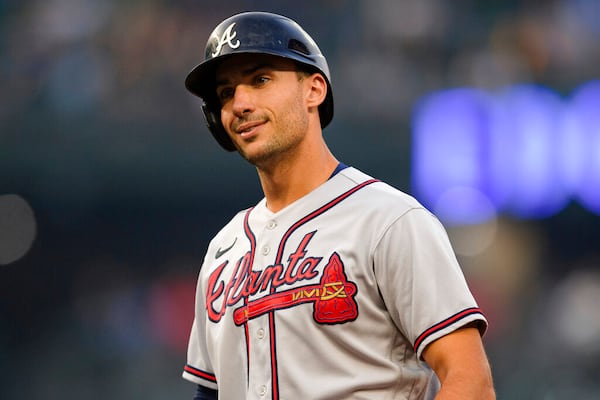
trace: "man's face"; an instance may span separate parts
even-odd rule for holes
[[[296,64],[292,61],[278,57],[263,55],[238,55],[226,60],[218,67],[216,75],[216,92],[221,104],[221,121],[231,139],[242,156],[252,163],[258,166],[276,162],[290,152],[295,150],[302,141],[308,129],[308,108],[306,103],[307,85],[301,74],[297,72]]]

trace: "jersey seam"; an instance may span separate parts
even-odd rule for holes
[[[403,212],[395,218],[383,229],[381,234],[377,239],[373,248],[373,250],[372,254],[374,254],[381,243],[381,242],[386,235],[394,224],[396,223],[402,218],[412,211],[419,210],[428,211],[423,207],[409,207]],[[372,267],[373,267],[374,270],[374,264]]]

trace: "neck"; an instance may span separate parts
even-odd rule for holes
[[[256,167],[269,211],[276,212],[309,193],[325,182],[330,176],[337,166],[338,162],[327,147],[322,141],[315,151],[301,152],[296,155],[286,154],[284,158],[273,164],[273,168],[263,167]]]

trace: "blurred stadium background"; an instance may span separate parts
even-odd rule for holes
[[[254,204],[262,196],[254,171],[234,154],[224,154],[205,129],[198,100],[183,90],[183,78],[200,59],[207,34],[218,21],[241,10],[264,10],[282,13],[296,19],[312,34],[331,63],[337,114],[325,135],[338,158],[415,195],[438,214],[446,225],[468,279],[492,326],[485,338],[499,399],[596,399],[600,397],[600,119],[600,2],[593,0],[517,1],[369,0],[241,1],[162,0],[0,0],[0,399],[190,399],[194,388],[180,378],[193,308],[195,280],[208,240],[237,210]]]

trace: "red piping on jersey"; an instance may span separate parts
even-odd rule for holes
[[[477,314],[483,315],[481,309],[474,307],[472,308],[468,308],[455,314],[444,320],[434,325],[426,330],[416,339],[413,347],[415,352],[418,353],[419,348],[422,344],[425,339],[435,333],[467,317],[472,315]]]
[[[348,197],[357,191],[368,185],[380,181],[376,179],[372,179],[364,182],[358,185],[327,203],[321,207],[299,220],[294,225],[290,227],[282,239],[276,259],[276,264],[281,262],[282,257],[285,243],[291,234],[298,228],[302,225],[322,214]]]
[[[206,372],[191,366],[192,365],[186,364],[184,367],[184,371],[185,371],[195,376],[206,380],[211,382],[216,383],[216,378],[214,374]]]
[[[295,224],[290,227],[281,240],[275,262],[275,264],[280,264],[282,258],[285,245],[288,239],[294,231],[304,224],[321,215],[342,201],[364,187],[380,181],[376,179],[371,179],[357,185],[299,220]],[[269,314],[270,339],[271,353],[272,390],[272,400],[279,400],[278,378],[275,336],[275,315],[272,310]],[[245,223],[247,222],[248,216],[251,210],[250,209],[246,215]],[[275,293],[276,288],[271,288],[271,293]],[[248,225],[247,229],[250,230]]]
[[[244,230],[247,237],[250,242],[250,257],[249,264],[251,269],[253,265],[255,255],[256,243],[256,239],[249,225],[249,215],[253,208],[250,208],[247,212],[244,219]],[[247,371],[249,372],[250,365],[250,348],[249,329],[248,324],[244,324],[245,336],[246,340],[247,358]],[[244,306],[247,306],[248,302],[247,297],[244,297]],[[249,382],[249,373],[248,374],[248,384]]]
[[[279,400],[278,378],[277,365],[277,358],[276,354],[277,350],[275,336],[276,338],[275,325],[275,315],[272,310],[269,314],[270,343],[271,355],[271,361],[270,359],[272,378],[272,400]]]

